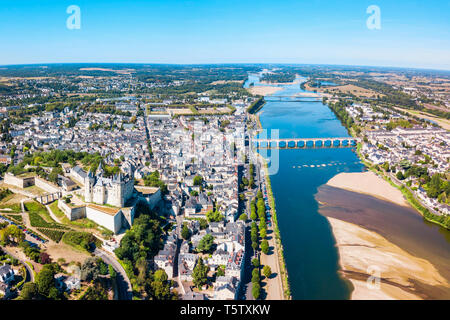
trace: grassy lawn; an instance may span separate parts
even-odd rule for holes
[[[58,208],[58,200],[53,202],[49,205],[49,206],[55,216],[56,216],[62,221],[65,223],[64,218],[68,219],[64,213]]]
[[[22,215],[20,214],[7,214],[6,216],[11,219],[15,221],[17,223],[22,223],[23,221]]]
[[[33,273],[34,277],[36,276],[36,272],[35,272],[33,264],[28,261],[25,261],[28,266],[29,266]]]
[[[24,203],[25,209],[28,213],[30,220],[31,226],[36,227],[44,228],[59,229],[70,229],[63,225],[58,223],[51,218],[49,213],[45,207],[41,204],[35,201],[32,202],[28,202]]]
[[[65,214],[58,207],[58,200],[49,205],[49,206],[54,214],[58,217],[61,222],[66,225],[72,227],[77,227],[81,229],[94,229],[98,231],[105,238],[109,238],[114,234],[111,231],[99,225],[93,221],[89,219],[85,218],[79,219],[73,221],[69,220]]]
[[[89,253],[89,246],[94,243],[98,246],[101,246],[101,243],[98,243],[98,241],[91,233],[85,232],[71,231],[65,233],[62,238],[62,241],[66,244],[82,252]]]
[[[64,231],[50,229],[42,228],[37,228],[38,231],[54,241],[58,243],[61,239],[65,233]]]
[[[406,109],[397,107],[394,109],[397,109],[408,113],[425,119],[434,121],[438,123],[441,127],[447,130],[450,130],[450,120],[425,112],[421,111]]]
[[[31,193],[35,195],[43,195],[47,193],[42,189],[41,189],[38,187],[34,185],[32,186],[31,186],[24,188],[24,190]]]
[[[0,205],[0,211],[6,213],[20,213],[22,212],[21,207],[19,203],[14,203],[16,204],[6,204]],[[7,210],[2,210],[2,209],[6,209]],[[11,210],[8,210],[9,209]]]
[[[57,223],[51,217],[44,205],[41,204],[35,201],[31,201],[33,202],[25,202],[24,205],[26,211],[35,213],[42,217],[46,222],[51,223]]]
[[[58,203],[59,199],[49,205],[50,208],[55,215],[59,218],[62,223],[67,225],[81,228],[86,229],[95,229],[101,232],[103,231],[103,228],[102,228],[97,224],[93,221],[86,218],[78,219],[74,221],[69,220],[62,210],[61,211],[58,207]]]

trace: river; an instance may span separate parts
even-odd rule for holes
[[[428,259],[442,271],[449,262],[450,244],[447,231],[426,224],[418,214],[412,209],[396,207],[392,204],[374,198],[324,186],[329,179],[341,172],[363,172],[365,168],[351,148],[314,148],[309,149],[279,149],[279,171],[270,176],[289,279],[293,299],[349,299],[352,288],[348,282],[339,275],[338,254],[335,244],[335,240],[328,221],[324,216],[332,216],[349,221],[378,232],[389,240],[415,255]],[[348,132],[328,107],[320,102],[297,102],[288,97],[277,101],[268,101],[259,113],[262,128],[269,130],[278,128],[280,138],[348,137]],[[283,90],[269,97],[280,96],[290,96],[308,91],[300,89],[300,83],[289,85],[282,85]],[[366,213],[358,219],[345,214],[357,210]],[[259,85],[258,75],[251,75],[245,85],[252,83]],[[420,246],[410,245],[421,243],[417,235],[427,235],[427,240]],[[319,205],[318,199],[333,204],[325,208]],[[386,212],[386,208],[394,209],[390,213],[377,216],[377,212]],[[391,226],[383,229],[383,221]],[[298,78],[297,82],[305,81],[305,78]]]
[[[348,299],[350,294],[348,283],[338,275],[338,255],[332,233],[327,219],[318,213],[318,204],[314,196],[317,192],[318,188],[339,172],[359,172],[365,169],[350,148],[319,148],[315,149],[279,149],[279,171],[270,177],[274,194],[277,214],[292,295],[293,299]],[[282,102],[268,101],[259,113],[263,129],[279,129],[279,138],[349,137],[347,131],[329,108],[320,102],[288,102],[291,98],[282,98]],[[298,83],[293,85],[283,85],[283,90],[272,96],[288,96],[303,92]],[[248,82],[258,83],[257,76],[252,76]],[[307,80],[299,77],[299,81]]]

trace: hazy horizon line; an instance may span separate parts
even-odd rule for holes
[[[5,64],[0,64],[0,68],[4,67],[25,66],[35,66],[58,65],[95,64],[100,65],[110,64],[111,65],[151,65],[184,66],[195,66],[218,65],[268,65],[291,66],[323,66],[346,67],[378,68],[393,69],[409,69],[413,70],[436,71],[441,71],[450,72],[450,69],[443,69],[420,67],[413,67],[381,65],[363,65],[337,64],[315,63],[294,63],[272,62],[227,62],[205,63],[180,63],[172,62],[168,63],[156,62],[47,62],[43,63],[39,62],[40,63],[27,63]]]

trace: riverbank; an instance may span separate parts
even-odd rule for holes
[[[282,87],[268,86],[260,86],[256,85],[247,89],[251,94],[255,95],[259,95],[264,96],[271,95],[283,90],[283,88]]]
[[[274,248],[274,252],[276,256],[277,260],[277,264],[279,272],[278,278],[279,280],[277,285],[281,287],[283,294],[285,300],[291,300],[292,298],[289,285],[288,276],[286,265],[284,257],[284,252],[281,240],[281,236],[279,231],[277,218],[275,206],[275,201],[272,190],[270,179],[268,172],[267,162],[259,155],[261,158],[263,163],[263,167],[265,174],[265,183],[269,204],[271,210],[272,220],[272,231],[273,235],[269,241],[269,244],[273,244]]]
[[[321,203],[320,213],[328,218],[340,257],[339,263],[341,275],[352,283],[353,289],[350,299],[450,299],[449,273],[444,272],[448,257],[444,257],[441,250],[448,250],[445,246],[436,252],[432,252],[436,246],[431,241],[431,233],[424,239],[417,239],[419,235],[425,237],[424,232],[431,232],[405,198],[401,191],[370,170],[369,172],[341,173],[330,179],[325,186],[320,188],[318,198]],[[381,282],[379,288],[371,289],[366,282],[371,275],[369,267],[380,271]],[[370,200],[362,195],[373,197],[380,200]],[[345,203],[351,198],[352,204]],[[385,208],[379,205],[384,202]],[[414,225],[411,220],[417,220]],[[347,190],[353,194],[346,194]],[[439,237],[439,233],[432,235]]]
[[[370,163],[366,161],[361,153],[361,143],[358,144],[356,151],[357,155],[360,160],[367,168],[389,184],[392,188],[399,190],[402,194],[404,198],[410,206],[414,208],[424,219],[430,222],[440,226],[450,231],[450,228],[442,222],[438,221],[440,217],[433,213],[421,203],[411,190],[400,182],[394,183],[392,177],[387,176],[386,172],[381,171],[378,167],[378,169]]]
[[[404,206],[408,206],[408,204],[400,190],[396,189],[387,182],[379,177],[372,171],[367,172],[341,173],[335,176],[327,182],[327,185],[334,187],[356,192],[366,194]]]
[[[269,279],[271,285],[276,284],[282,292],[282,299],[288,300],[292,300],[292,297],[288,280],[288,276],[280,232],[279,230],[275,205],[275,201],[268,172],[267,162],[258,152],[257,155],[263,165],[262,167],[264,171],[265,183],[272,219],[272,227],[269,228],[272,234],[269,240],[269,246],[273,246],[273,253],[276,257],[276,264],[270,262],[272,272],[278,273],[275,278]],[[258,114],[255,118],[259,128],[262,129],[262,125]],[[280,290],[271,289],[276,293]],[[273,268],[274,264],[276,267],[275,271]],[[267,256],[263,258],[267,261]],[[270,286],[268,282],[266,286]]]
[[[341,274],[352,283],[353,289],[351,300],[368,299],[381,299],[386,300],[397,299],[401,300],[408,299],[446,299],[442,296],[443,288],[448,288],[449,284],[429,261],[414,256],[390,242],[378,234],[351,223],[328,217],[335,239],[340,258],[339,262],[341,269]],[[370,281],[370,276],[378,276],[380,280],[378,287],[375,281]]]

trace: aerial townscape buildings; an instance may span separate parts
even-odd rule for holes
[[[2,238],[11,243],[17,240],[26,257],[40,269],[57,261],[62,268],[54,273],[55,296],[74,299],[91,295],[95,298],[214,300],[259,299],[264,288],[268,297],[290,299],[290,293],[280,236],[275,217],[275,205],[263,155],[253,144],[262,127],[257,113],[266,102],[263,96],[252,94],[255,84],[244,79],[265,76],[267,81],[294,81],[289,86],[301,88],[300,76],[294,72],[281,73],[251,66],[240,69],[212,68],[163,69],[161,78],[124,69],[110,77],[73,75],[56,78],[11,79],[11,84],[21,88],[16,94],[0,96],[1,113],[0,168],[2,174],[0,198],[0,228]],[[450,167],[450,133],[431,121],[422,121],[397,108],[391,108],[374,96],[363,99],[344,92],[331,94],[323,91],[301,95],[275,97],[282,102],[294,102],[298,99],[313,99],[334,111],[353,138],[355,144],[338,147],[351,147],[365,164],[411,193],[414,199],[438,217],[448,216],[450,211],[446,180]],[[0,267],[0,296],[19,294],[10,277],[23,273],[21,261],[9,268],[15,258],[5,251],[9,263]],[[279,144],[280,149],[309,148],[309,145]],[[257,90],[268,89],[269,83],[256,82]],[[272,84],[271,90],[277,92],[279,84]],[[111,280],[118,281],[115,293]],[[306,81],[310,84],[317,80],[312,77]],[[80,252],[88,257],[82,261]]]
[[[174,280],[181,299],[237,299],[243,289],[241,281],[247,252],[245,235],[246,223],[238,219],[244,210],[239,196],[242,173],[248,168],[248,155],[247,108],[257,100],[247,93],[244,97],[211,97],[207,94],[200,94],[194,99],[199,105],[198,114],[178,108],[177,104],[188,102],[175,96],[158,102],[143,102],[149,99],[127,95],[117,98],[102,98],[89,103],[82,102],[78,109],[71,106],[36,113],[24,121],[10,124],[9,131],[11,142],[2,141],[0,147],[7,153],[11,144],[16,146],[14,156],[4,157],[5,164],[19,168],[5,174],[3,183],[5,187],[51,208],[50,215],[59,210],[68,221],[80,224],[90,221],[98,225],[102,233],[94,235],[102,240],[102,248],[114,257],[121,240],[133,226],[136,217],[143,206],[163,217],[173,226],[162,238],[162,246],[151,261],[152,270],[164,270],[170,280]],[[70,154],[81,155],[79,159],[66,162],[56,159],[55,164],[41,166],[36,158],[30,163],[27,157],[35,153],[51,153],[53,150],[70,150]],[[194,290],[194,270],[201,260],[214,277],[211,286],[199,293]],[[120,85],[127,86],[118,80],[119,87],[109,82],[85,80],[79,85],[86,88],[85,93],[96,89],[95,85],[104,85],[103,89],[119,90]],[[67,288],[72,291],[80,287],[79,278],[60,275],[57,288]],[[40,92],[42,97],[53,97],[52,90]],[[207,239],[210,243],[207,251],[199,249]],[[189,238],[183,238],[182,228],[189,229]],[[156,174],[159,182],[147,184]],[[168,86],[183,85],[183,80]],[[17,109],[7,106],[6,113]],[[62,221],[61,215],[56,222]],[[34,96],[20,97],[26,99]]]

